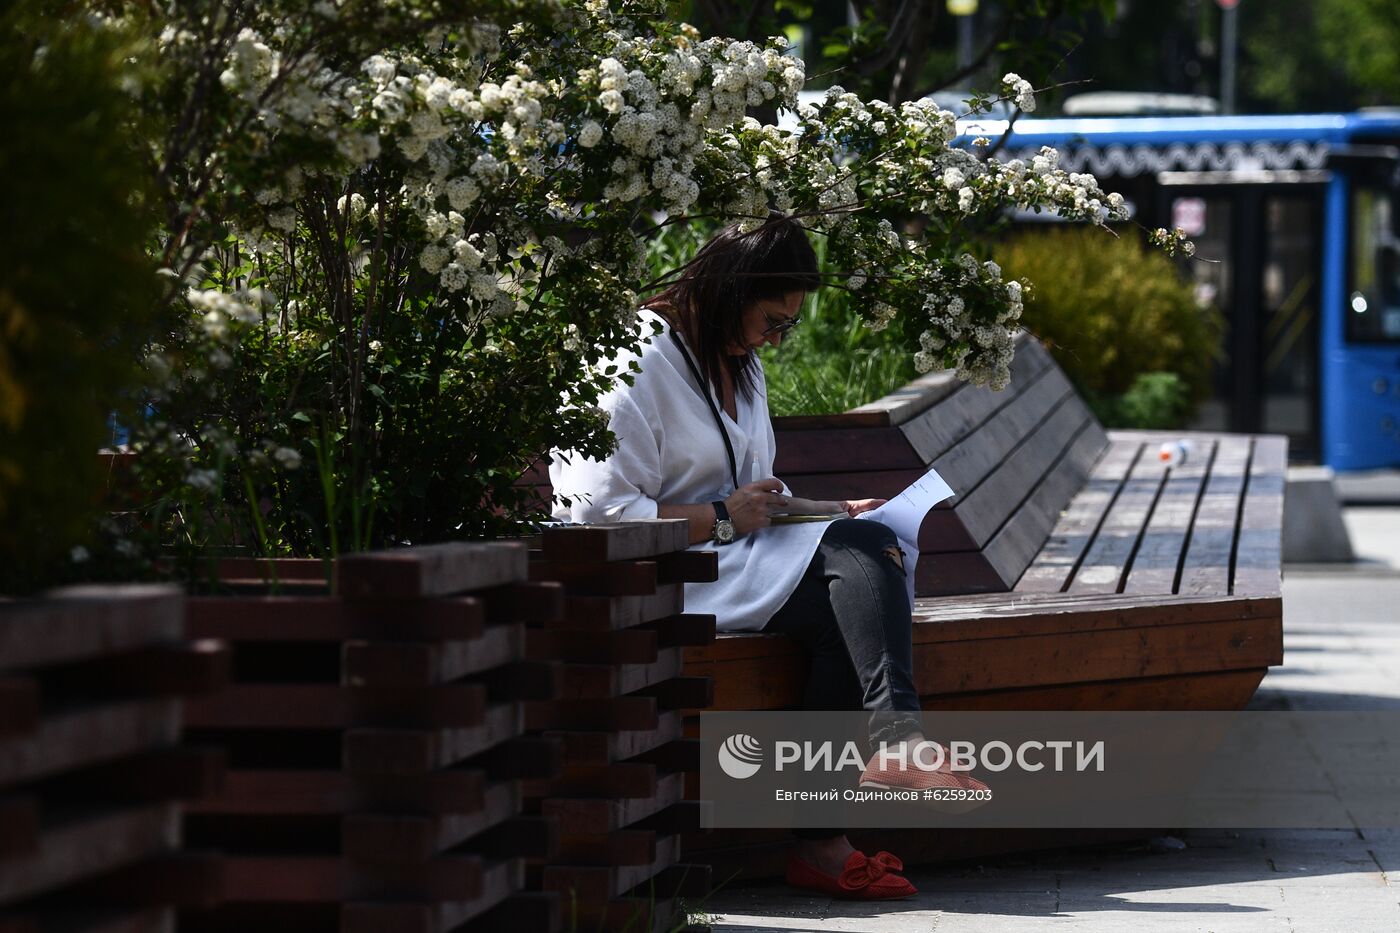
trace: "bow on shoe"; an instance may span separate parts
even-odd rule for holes
[[[853,891],[865,888],[882,878],[887,872],[904,870],[902,861],[888,851],[881,851],[871,858],[859,851],[855,851],[849,858],[839,880],[840,887]]]

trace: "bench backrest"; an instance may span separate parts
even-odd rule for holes
[[[1023,333],[1018,338],[1010,385],[1000,393],[959,382],[948,372],[932,374],[877,402],[839,415],[775,417],[778,455],[775,470],[797,493],[815,498],[891,497],[933,466],[955,491],[955,496],[929,514],[920,531],[916,592],[922,596],[1009,591],[1046,541],[1062,510],[1082,487],[1108,444],[1106,433],[1041,343]]]

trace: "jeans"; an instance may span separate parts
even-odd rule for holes
[[[796,590],[763,630],[796,638],[810,653],[810,667],[802,707],[811,710],[869,709],[872,748],[921,730],[920,704],[912,673],[912,621],[902,557],[894,532],[876,521],[841,519],[831,522]],[[822,839],[841,835],[843,831],[830,829],[796,829],[793,834],[802,839]]]
[[[920,729],[920,704],[912,673],[912,621],[901,554],[893,531],[878,522],[842,518],[830,524],[794,593],[763,630],[788,635],[802,643],[812,657],[803,703],[804,709],[843,710],[859,708],[871,711],[871,737],[874,742],[892,741]]]

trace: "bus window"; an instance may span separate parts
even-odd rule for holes
[[[1359,187],[1354,191],[1350,280],[1346,318],[1346,338],[1352,342],[1400,342],[1400,242],[1395,232],[1396,213],[1392,194],[1385,190],[1369,187]]]

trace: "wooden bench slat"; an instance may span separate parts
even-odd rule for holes
[[[1000,597],[952,597],[917,601],[913,639],[917,644],[1016,638],[1033,635],[1114,630],[1211,621],[1281,617],[1281,600],[1278,596],[1205,598],[1168,595],[1145,605],[1140,597],[1119,594],[1079,596],[1062,594],[1029,598],[1016,594],[996,594]],[[731,634],[718,637],[712,645],[686,649],[687,671],[710,673],[702,664],[751,657],[778,659],[789,656],[803,656],[803,650],[795,640],[777,635]]]
[[[925,464],[931,463],[951,449],[997,410],[1015,401],[1033,381],[1035,376],[1054,363],[1038,342],[1031,341],[1018,351],[1011,364],[1011,382],[1006,390],[997,393],[964,385],[942,402],[899,428]]]
[[[1229,590],[1230,562],[1234,547],[1239,509],[1252,446],[1250,436],[1220,436],[1196,516],[1182,569],[1178,592],[1185,595],[1226,594]]]
[[[684,774],[674,773],[659,776],[656,793],[653,797],[622,800],[613,800],[602,798],[547,798],[541,801],[541,813],[558,818],[561,832],[567,834],[604,834],[622,828],[659,812],[680,801],[684,795]]]
[[[1139,546],[1146,525],[1159,499],[1166,476],[1166,466],[1148,451],[1137,460],[1124,486],[1105,517],[1069,585],[1067,592],[1077,594],[1110,594],[1120,592],[1129,560]]]
[[[1049,593],[1062,591],[1087,550],[1101,521],[1120,492],[1144,445],[1139,441],[1118,439],[1110,432],[1110,446],[1092,470],[1085,486],[1072,499],[1056,523],[1044,545],[1014,587],[1015,591],[1030,593]]]
[[[779,476],[796,495],[807,498],[840,500],[863,498],[891,498],[897,495],[927,472],[926,468],[921,466],[911,469],[855,472],[783,473]]]
[[[650,752],[679,738],[682,734],[681,715],[674,711],[664,711],[658,714],[656,727],[651,729],[590,732],[586,731],[544,732],[545,737],[558,739],[563,745],[566,757],[570,760],[588,763],[605,763],[629,759]]]
[[[1165,484],[1128,570],[1122,589],[1123,593],[1152,595],[1173,593],[1177,575],[1182,564],[1193,520],[1218,442],[1210,441],[1197,447],[1185,463],[1168,468]]]
[[[1279,594],[1281,587],[1281,522],[1287,465],[1287,439],[1280,437],[1260,437],[1255,439],[1248,483],[1239,531],[1231,593],[1245,595]]]
[[[774,417],[773,422],[777,444],[774,468],[775,474],[785,480],[791,475],[868,471],[918,470],[923,467],[923,461],[898,428],[887,427],[823,429],[819,428],[800,429],[788,426],[789,418]]]
[[[925,518],[920,530],[920,552],[979,550],[1007,520],[1019,505],[1041,482],[1064,449],[1067,438],[1075,437],[1083,430],[1088,430],[1101,448],[1108,443],[1085,404],[1074,395],[1067,395],[1049,416],[1017,447],[1006,454],[989,477],[966,495],[957,494],[950,509],[934,509]]]
[[[1011,515],[1006,522],[979,552],[974,552],[993,572],[997,591],[1009,590],[1034,558],[1063,507],[1083,481],[1102,451],[1103,437],[1091,422],[1085,422],[1074,439],[1030,495]],[[967,580],[951,567],[944,580],[950,583]],[[935,595],[939,590],[924,585],[921,578],[920,594]],[[950,555],[934,554],[920,557],[920,577],[923,563],[930,557],[935,560]],[[965,584],[964,592],[974,588]]]
[[[1073,390],[1066,376],[1057,368],[1047,368],[1034,376],[1024,392],[998,410],[956,445],[936,459],[932,465],[956,493],[953,504],[969,495],[984,481],[990,478],[1011,451],[1040,425]]]

